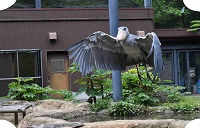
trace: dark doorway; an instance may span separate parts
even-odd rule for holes
[[[179,51],[178,54],[179,76],[179,85],[180,85],[186,88],[185,91],[192,92],[192,93],[196,93],[196,84],[198,80],[200,77],[200,51]]]

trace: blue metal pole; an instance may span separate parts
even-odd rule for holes
[[[118,14],[118,0],[109,0],[109,19],[110,31],[110,35],[114,36],[115,37],[117,35],[119,23]],[[112,81],[113,93],[113,99],[114,103],[116,101],[122,100],[122,86],[121,75],[121,71],[112,71],[112,79],[113,83]]]
[[[41,0],[35,0],[35,8],[41,8]]]
[[[147,8],[152,8],[152,0],[144,0],[144,7]]]

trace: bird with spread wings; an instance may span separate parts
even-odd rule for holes
[[[77,63],[80,69],[80,72],[82,72],[82,75],[86,75],[90,73],[94,68],[105,70],[117,71],[125,70],[126,66],[135,65],[141,63],[150,64],[148,65],[153,66],[153,72],[154,76],[158,75],[159,76],[163,68],[163,61],[162,57],[161,44],[157,36],[154,32],[148,33],[143,37],[138,36],[133,34],[130,34],[128,28],[123,26],[118,28],[118,33],[116,37],[114,37],[101,31],[97,31],[73,45],[66,50],[69,52],[71,52],[70,57],[70,59],[73,59],[73,62]]]

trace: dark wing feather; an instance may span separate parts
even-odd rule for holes
[[[153,66],[154,68],[153,72],[155,76],[157,73],[159,77],[163,69],[163,60],[162,55],[161,44],[157,36],[154,32],[150,32],[152,33],[148,33],[145,37],[139,37],[137,41],[138,41],[141,48],[145,53],[146,55],[146,61],[147,59],[150,64],[151,62],[149,61],[153,60]]]
[[[126,66],[126,55],[122,47],[119,43],[117,43],[115,38],[107,34],[100,31],[99,31],[92,34],[86,38],[68,48],[67,51],[71,51],[70,58],[71,59],[73,59],[73,62],[77,63],[83,76],[84,75],[85,75],[92,71],[95,67],[99,69],[108,70],[124,70]]]

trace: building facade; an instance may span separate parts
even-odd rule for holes
[[[164,80],[168,80],[172,81],[168,83],[170,83],[178,85],[185,87],[185,91],[191,92],[193,93],[197,93],[199,87],[195,87],[200,77],[200,35],[196,33],[191,32],[187,32],[187,29],[180,28],[178,29],[158,29],[154,31],[158,34],[158,35],[162,44],[163,58],[165,63],[164,64],[164,70],[162,75],[162,79]]]
[[[95,8],[91,9],[87,8],[83,9],[76,9],[70,8],[72,9],[11,9],[0,11],[0,56],[0,96],[6,95],[8,91],[8,84],[13,81],[18,77],[27,78],[33,78],[36,83],[42,86],[50,86],[55,89],[67,89],[72,91],[76,91],[79,89],[80,85],[72,83],[77,79],[81,77],[79,73],[73,74],[68,73],[67,70],[71,63],[67,54],[66,48],[79,41],[94,32],[100,30],[109,33],[109,20],[108,9],[104,8]],[[153,9],[133,9],[125,8],[127,9],[119,8],[119,14],[120,26],[126,26],[129,28],[131,33],[135,33],[141,30],[148,32],[153,31]]]
[[[72,9],[12,9],[0,11],[0,89],[0,96],[4,96],[7,95],[8,89],[8,84],[13,81],[18,77],[27,78],[34,78],[35,83],[45,87],[46,86],[50,86],[55,89],[65,89],[73,91],[77,91],[80,87],[80,85],[72,83],[77,79],[81,77],[80,73],[71,74],[66,71],[70,66],[71,62],[68,55],[66,48],[79,41],[93,32],[100,30],[109,34],[109,20],[108,9],[96,8],[91,9],[87,8],[83,9]],[[168,29],[154,30],[153,15],[153,9],[123,8],[119,8],[119,26],[128,26],[130,33],[136,34],[139,31],[145,31],[145,33],[155,31],[161,41],[164,61],[164,70],[161,78],[164,80],[170,80],[169,84],[174,84],[186,87],[186,91],[195,92],[195,85],[200,75],[200,35],[186,31],[186,29]]]

